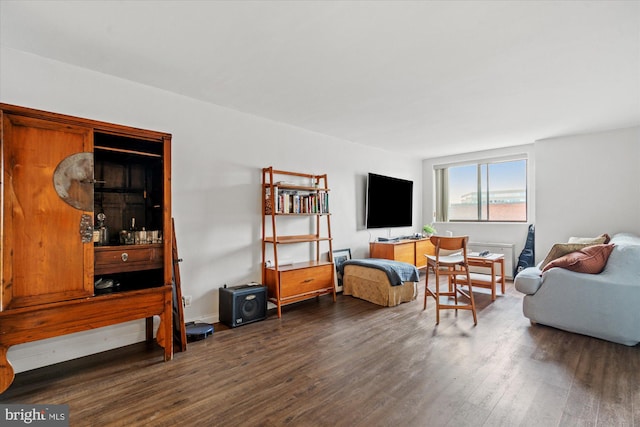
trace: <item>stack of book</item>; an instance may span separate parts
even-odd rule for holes
[[[285,189],[280,189],[274,186],[274,191],[275,213],[282,214],[324,214],[329,213],[329,195],[327,191],[320,190],[318,191],[304,191]],[[265,214],[271,214],[272,208],[270,189],[268,186],[265,193]]]

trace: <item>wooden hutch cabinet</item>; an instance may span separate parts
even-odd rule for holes
[[[277,306],[277,315],[281,318],[281,306],[323,295],[331,294],[336,302],[335,279],[335,269],[332,257],[332,247],[327,176],[276,170],[269,166],[263,169],[262,186],[262,279],[269,291],[269,300]],[[279,254],[279,248],[283,245],[300,247],[304,254],[314,253],[306,261],[286,263]],[[279,221],[291,222],[302,219],[296,230],[304,230],[305,234],[282,233],[282,228],[292,229],[292,224],[278,224]],[[320,259],[324,244],[328,252],[328,260]]]
[[[173,357],[172,300],[171,156],[171,135],[4,104],[0,104],[2,188],[0,195],[2,204],[0,228],[2,245],[0,299],[0,394],[13,383],[14,371],[7,359],[9,346],[139,319],[146,319],[146,338],[153,341],[153,316],[160,316],[160,325],[156,335],[157,342],[164,348],[164,359],[168,362]]]

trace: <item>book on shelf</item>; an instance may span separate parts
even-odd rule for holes
[[[271,188],[266,186],[265,191],[265,202],[264,206],[265,214],[270,215],[273,211],[273,207],[271,195]]]
[[[270,215],[272,211],[281,214],[324,214],[329,213],[329,196],[327,191],[303,191],[283,189],[273,186],[274,193],[273,198],[275,206],[272,206],[271,191],[270,187],[265,187],[265,213]]]

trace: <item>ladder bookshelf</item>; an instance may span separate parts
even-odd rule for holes
[[[269,300],[276,305],[278,317],[282,317],[282,306],[288,304],[324,295],[332,295],[335,303],[336,298],[335,283],[335,269],[332,257],[332,243],[329,204],[329,191],[326,174],[318,175],[278,170],[267,166],[262,173],[262,282],[268,287]],[[312,248],[306,260],[293,263],[284,263],[279,255],[280,245],[298,245]],[[280,221],[285,221],[294,218],[308,217],[309,221],[298,225],[300,230],[304,227],[306,233],[280,234],[278,227]],[[325,259],[321,256],[325,247],[328,255]],[[292,230],[290,225],[286,230]]]

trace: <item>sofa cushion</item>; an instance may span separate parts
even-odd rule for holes
[[[558,258],[548,263],[542,270],[543,273],[551,268],[558,267],[581,273],[598,274],[603,270],[613,249],[614,244],[600,244],[586,247]]]
[[[610,243],[614,243],[619,246],[620,245],[640,245],[640,236],[636,235],[632,233],[616,233],[612,238]]]
[[[587,244],[604,244],[609,243],[610,239],[609,235],[605,233],[600,235],[596,237],[570,237],[568,243]]]

